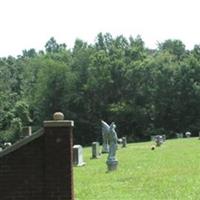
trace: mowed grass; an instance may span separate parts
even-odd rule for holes
[[[196,138],[191,138],[187,139],[181,139],[167,140],[161,147],[157,147],[155,150],[151,150],[152,142],[138,143],[134,143],[128,144],[127,148],[120,148],[117,152],[117,158],[119,162],[118,169],[115,171],[107,173],[107,169],[106,162],[107,154],[103,154],[100,159],[90,159],[91,155],[91,148],[84,148],[84,159],[87,164],[83,167],[74,167],[74,176],[75,198],[77,200],[162,200],[160,199],[167,200],[196,200],[200,199],[200,141]]]

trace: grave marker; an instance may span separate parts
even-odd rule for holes
[[[176,133],[177,138],[183,138],[183,133]]]
[[[188,131],[188,132],[185,133],[185,136],[188,138],[190,138],[191,134],[192,133]]]
[[[99,142],[93,142],[92,145],[92,158],[99,158],[100,156],[100,149]]]
[[[81,145],[74,145],[73,148],[73,165],[76,166],[81,166],[85,165],[85,162],[83,160],[83,149]]]
[[[163,142],[162,136],[160,135],[156,135],[155,138],[156,145],[157,147],[161,146],[161,145]]]

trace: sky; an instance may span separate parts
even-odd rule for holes
[[[138,35],[140,35],[148,48],[156,48],[158,43],[163,42],[168,39],[179,39],[185,44],[187,49],[192,49],[195,44],[200,44],[200,11],[199,13],[200,4],[200,0],[0,0],[0,57],[6,57],[10,55],[14,56],[21,55],[23,50],[33,48],[37,51],[44,50],[45,43],[53,36],[58,43],[65,43],[68,48],[72,48],[75,40],[78,38],[93,45],[98,33],[109,33],[114,37],[122,35],[128,38],[131,36],[135,38]]]

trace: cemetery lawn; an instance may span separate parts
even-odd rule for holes
[[[91,155],[91,148],[84,148],[84,160],[87,164],[83,167],[74,167],[74,181],[75,199],[78,200],[195,200],[200,199],[200,141],[196,138],[187,138],[181,139],[167,140],[161,147],[157,147],[155,150],[151,150],[151,146],[154,142],[136,143],[127,144],[127,148],[120,148],[117,152],[117,158],[119,162],[117,171],[107,173],[107,167],[105,163],[106,162],[107,154],[102,154],[99,159],[90,159]]]

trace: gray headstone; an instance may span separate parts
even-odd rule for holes
[[[162,144],[163,143],[166,141],[166,135],[155,135],[151,136],[151,141],[157,142],[155,141],[159,140]]]
[[[166,140],[166,135],[164,134],[163,136],[162,134],[163,142],[167,141]]]
[[[176,133],[177,138],[183,138],[183,133]]]
[[[152,137],[151,135],[151,141],[155,141],[155,137],[157,137],[153,135]]]
[[[73,165],[76,166],[81,166],[85,165],[85,162],[83,160],[83,149],[81,145],[74,145],[73,148]]]
[[[99,158],[100,156],[100,149],[99,142],[93,142],[92,145],[92,158]]]
[[[22,138],[25,137],[33,135],[32,134],[32,127],[30,126],[26,126],[22,128]]]
[[[163,139],[161,135],[157,135],[156,134],[155,139],[156,146],[161,146],[162,142],[163,144]]]

